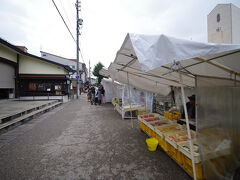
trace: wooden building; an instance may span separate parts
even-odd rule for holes
[[[69,72],[73,70],[68,66],[55,62],[50,61],[41,57],[36,56],[27,52],[27,48],[23,47],[15,46],[4,40],[0,38],[0,98],[10,98],[28,96],[60,96],[67,95],[69,91]]]

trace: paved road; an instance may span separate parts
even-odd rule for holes
[[[4,134],[0,135],[0,179],[6,180],[11,179],[52,179],[50,180],[61,179],[67,180],[76,179],[118,179],[140,179],[144,180],[151,179],[171,179],[176,180],[191,179],[181,168],[162,151],[148,152],[145,142],[146,135],[140,131],[136,120],[135,123],[135,128],[132,129],[129,120],[122,120],[119,114],[113,111],[112,105],[95,106],[88,103],[84,94],[80,99],[69,102],[14,129]]]

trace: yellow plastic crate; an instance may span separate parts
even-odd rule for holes
[[[151,137],[152,137],[156,138],[158,135],[158,134],[146,125],[142,122],[140,122],[140,125],[141,129]]]
[[[142,122],[140,122],[140,128],[150,137],[152,137],[156,138],[157,134],[150,128]]]
[[[181,119],[181,113],[176,111],[164,111],[164,117],[165,117],[171,120],[177,120]]]
[[[164,139],[164,138],[159,135],[156,133],[155,132],[156,136],[155,138],[158,140],[159,144],[159,145],[166,153],[167,149],[167,144],[165,143],[167,143]]]
[[[151,137],[152,131],[149,127],[146,126],[146,131],[147,135]]]
[[[183,158],[184,154],[178,150],[177,151],[176,159],[175,160],[182,166],[184,162],[183,160],[184,156]]]
[[[177,160],[177,154],[178,150],[172,146],[172,145],[167,142],[166,143],[167,151],[168,155],[172,157],[173,159]]]
[[[149,132],[149,128],[142,122],[140,122],[140,126],[143,131],[147,134],[149,133],[148,130]]]
[[[146,125],[142,122],[140,122],[140,127],[145,133],[146,127]]]
[[[152,133],[153,131],[147,126],[143,123],[141,121],[142,126],[142,130],[149,136],[152,137]]]
[[[183,157],[182,155],[183,159],[183,167],[185,170],[186,171],[191,175],[193,176],[193,170],[192,163],[191,159],[190,159],[186,156],[183,154],[182,153]],[[200,180],[204,179],[203,172],[202,164],[200,163],[195,163],[196,175],[198,180]]]

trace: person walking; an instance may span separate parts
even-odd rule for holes
[[[92,106],[94,102],[95,105],[95,87],[93,85],[91,88],[91,104]]]
[[[98,87],[96,85],[95,90],[95,100],[94,104],[97,105],[98,101],[98,94],[99,96],[98,91]]]
[[[88,102],[92,101],[91,100],[91,93],[92,95],[91,91],[91,87],[89,87],[87,91]]]
[[[99,86],[98,91],[98,104],[101,105],[102,101],[102,86]]]

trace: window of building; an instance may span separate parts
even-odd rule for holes
[[[217,22],[220,22],[220,14],[217,14]]]
[[[28,89],[30,90],[28,91],[36,91],[37,87],[36,83],[31,83],[30,81],[29,85]]]

